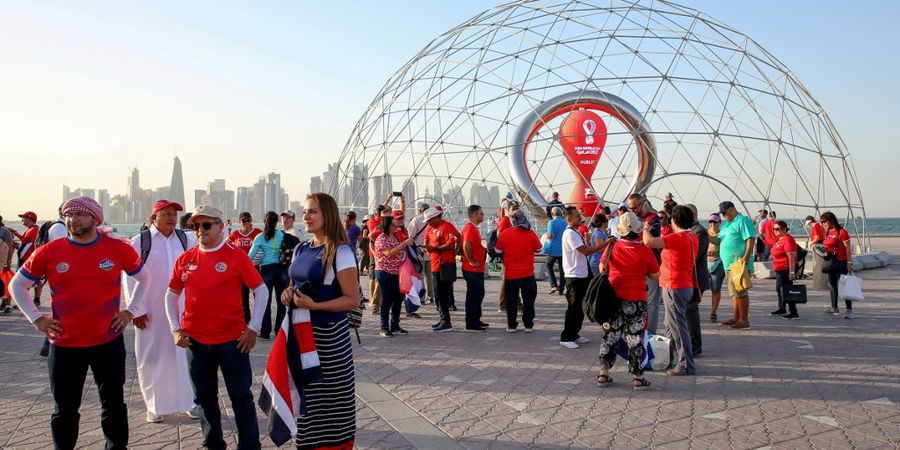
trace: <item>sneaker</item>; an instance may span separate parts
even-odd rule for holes
[[[401,335],[407,335],[408,333],[408,331],[399,327],[395,327],[397,328],[392,328],[390,331],[393,333]]]
[[[797,320],[799,319],[799,315],[795,313],[792,313],[788,314],[782,315],[782,318],[789,320]]]
[[[572,349],[576,349],[580,347],[581,346],[577,343],[573,341],[559,341],[560,345],[566,348]]]
[[[583,337],[583,336],[576,339],[575,342],[579,344],[586,344],[590,342],[589,338]]]
[[[839,309],[837,308],[833,308],[829,307],[825,309],[826,310],[822,313],[825,315],[835,315],[839,314]]]
[[[666,375],[669,376],[686,376],[690,374],[685,370],[679,370],[675,368],[671,368],[666,371]]]
[[[453,329],[452,325],[448,323],[442,323],[441,326],[434,328],[433,331],[438,333],[445,332],[451,332]]]
[[[508,333],[516,333],[516,328],[507,328],[506,331]]]
[[[534,328],[532,327],[525,327],[525,333],[532,333],[534,332]]]
[[[39,352],[39,355],[43,357],[48,357],[49,353],[49,347],[43,345]]]
[[[440,327],[443,323],[444,322],[440,321],[436,323],[431,325],[431,328],[434,329]]]
[[[549,289],[549,294],[552,294],[557,293],[558,288],[555,286],[551,286],[550,291]]]
[[[782,316],[788,313],[787,312],[785,309],[778,309],[776,310],[771,312],[770,315],[773,316]]]
[[[8,305],[4,307],[3,311],[3,315],[9,315],[12,313],[12,309],[10,305],[9,307]]]
[[[850,309],[848,309],[845,314],[844,317],[846,319],[852,319],[854,318],[853,311]]]
[[[457,308],[455,304],[451,304],[448,308],[450,312],[451,311],[456,312],[457,310]]]
[[[383,337],[393,337],[393,333],[390,330],[386,329],[381,329],[379,335]]]
[[[158,423],[163,422],[164,418],[164,416],[155,414],[149,411],[148,411],[146,415],[146,421],[150,423]]]
[[[490,324],[483,322],[481,322],[479,323],[480,327],[485,328],[489,328]]]
[[[200,415],[200,409],[199,405],[195,405],[192,409],[185,412],[186,415],[190,418],[195,419],[199,419]]]
[[[488,330],[486,328],[482,327],[478,327],[472,328],[466,327],[464,332],[481,333],[485,332]]]
[[[406,315],[407,318],[421,318],[421,317],[418,313],[412,312],[407,312]]]

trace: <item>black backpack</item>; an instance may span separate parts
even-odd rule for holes
[[[57,219],[56,221],[48,221],[41,225],[38,232],[38,235],[35,242],[35,247],[39,247],[48,243],[49,243],[49,229],[55,224],[59,223],[64,224],[62,220]]]
[[[497,243],[498,237],[497,228],[493,228],[488,238],[487,250],[488,254],[491,259],[497,259],[501,258],[502,254],[498,253],[495,248]]]
[[[151,233],[149,229],[146,229],[140,232],[140,249],[141,247],[140,256],[142,262],[146,262],[150,252],[152,243]],[[174,231],[180,242],[184,250],[188,249],[187,235],[183,230],[175,228]]]
[[[614,320],[621,306],[621,300],[615,294],[614,290],[609,281],[608,273],[604,271],[593,277],[589,283],[585,296],[582,301],[582,306],[585,316],[594,323],[602,324]],[[614,249],[615,241],[609,247],[609,251],[604,263],[605,268],[608,272],[611,257]]]
[[[294,252],[296,246],[300,244],[300,239],[297,237],[285,232],[284,234],[279,253],[279,263],[286,268],[291,264]]]

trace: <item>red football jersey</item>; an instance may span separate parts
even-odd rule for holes
[[[20,270],[23,275],[35,282],[45,275],[51,287],[51,312],[54,319],[60,320],[63,332],[58,336],[49,338],[51,343],[63,347],[83,347],[100,345],[110,341],[122,333],[110,329],[114,316],[119,313],[122,271],[132,275],[138,273],[143,265],[140,258],[129,242],[100,233],[96,241],[88,244],[76,243],[68,239],[58,239],[38,248]]]
[[[233,246],[238,248],[249,254],[254,238],[263,232],[257,228],[253,228],[246,236],[238,230],[232,231],[228,237],[228,242],[232,244]]]

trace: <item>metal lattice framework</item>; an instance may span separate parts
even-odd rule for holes
[[[847,228],[866,241],[863,201],[848,151],[823,108],[781,62],[749,37],[698,11],[666,1],[565,1],[515,1],[483,12],[436,38],[402,67],[385,84],[354,128],[328,185],[344,206],[367,210],[392,189],[412,193],[412,197],[434,199],[457,211],[470,202],[490,207],[500,202],[496,192],[517,191],[506,160],[514,147],[517,127],[547,100],[571,92],[602,92],[624,99],[642,115],[657,147],[652,181],[642,189],[653,199],[671,191],[679,202],[693,202],[703,211],[714,209],[720,200],[730,199],[750,213],[765,207],[778,211],[780,217],[795,218],[830,210],[847,220]],[[607,143],[591,182],[605,203],[618,203],[630,193],[630,178],[640,164],[633,132],[608,114],[601,114],[608,128]],[[576,182],[557,139],[562,116],[545,122],[530,142],[525,160],[537,191],[564,193]]]

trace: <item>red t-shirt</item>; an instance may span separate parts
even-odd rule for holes
[[[486,250],[482,245],[480,232],[476,226],[469,221],[464,227],[462,234],[462,243],[469,242],[472,247],[472,254],[474,261],[480,263],[479,267],[474,267],[465,256],[465,251],[463,251],[462,266],[462,270],[472,272],[485,272]]]
[[[203,344],[212,345],[228,342],[238,339],[247,326],[244,320],[242,302],[241,287],[246,286],[252,289],[257,287],[264,282],[246,253],[226,242],[220,249],[208,252],[203,251],[197,246],[185,251],[176,261],[168,287],[176,292],[184,289],[185,303],[182,325],[183,331],[193,339]]]
[[[496,245],[496,249],[503,252],[504,278],[510,280],[528,278],[534,276],[534,253],[540,250],[542,245],[536,234],[532,231],[519,227],[511,227],[498,237]]]
[[[504,231],[512,227],[510,218],[507,216],[503,216],[500,220],[497,226],[497,233],[498,237]]]
[[[794,238],[790,235],[786,235],[776,240],[771,250],[771,255],[773,259],[773,270],[778,271],[790,270],[790,267],[788,253],[795,252],[796,254],[798,246]]]
[[[61,321],[62,335],[51,337],[49,342],[62,347],[87,347],[107,343],[121,334],[111,330],[110,326],[115,316],[119,312],[121,288],[122,270],[131,275],[138,273],[142,266],[140,258],[129,242],[102,234],[91,244],[81,244],[65,239],[58,239],[38,248],[20,270],[23,275],[35,282],[45,275],[51,288],[51,310],[53,318]]]
[[[665,247],[662,252],[662,262],[660,282],[661,287],[672,289],[694,288],[694,274],[696,257],[699,245],[698,237],[692,231],[683,231],[661,236],[665,243]]]
[[[823,242],[824,247],[828,253],[837,253],[837,261],[844,261],[848,260],[847,248],[843,245],[844,241],[848,241],[850,238],[846,229],[842,228],[839,232],[834,229],[828,231]]]
[[[601,261],[606,261],[606,255],[611,247],[613,252],[609,264],[609,279],[617,297],[624,301],[646,301],[647,293],[646,276],[660,271],[655,255],[651,249],[638,241],[618,240],[615,245],[607,248]]]
[[[228,242],[248,254],[252,246],[253,241],[256,236],[262,233],[262,229],[254,228],[246,235],[242,234],[239,230],[232,231],[228,238]]]
[[[21,245],[23,248],[27,244],[31,244],[27,250],[21,255],[21,259],[20,263],[26,261],[32,254],[35,250],[35,243],[38,235],[39,229],[38,225],[33,225],[26,230],[21,239]]]
[[[821,224],[817,223],[813,223],[811,227],[810,234],[810,241],[816,241],[820,242],[824,239],[825,231]]]
[[[774,229],[775,224],[775,220],[767,220],[763,225],[761,233],[761,236],[765,245],[768,247],[772,247],[777,239]]]
[[[380,227],[382,219],[379,215],[368,220],[366,225],[369,231],[369,240],[370,244],[369,249],[369,254],[370,258],[375,258],[376,253],[374,249],[374,244],[377,238],[381,233]]]
[[[662,226],[661,231],[661,236],[666,236],[672,234],[674,231],[672,227],[670,226]]]
[[[425,234],[425,244],[437,247],[451,242],[458,243],[460,236],[459,231],[448,221],[443,220],[435,226],[428,225]],[[456,263],[456,249],[454,248],[449,250],[428,252],[430,253],[432,272],[439,272],[441,263]]]

